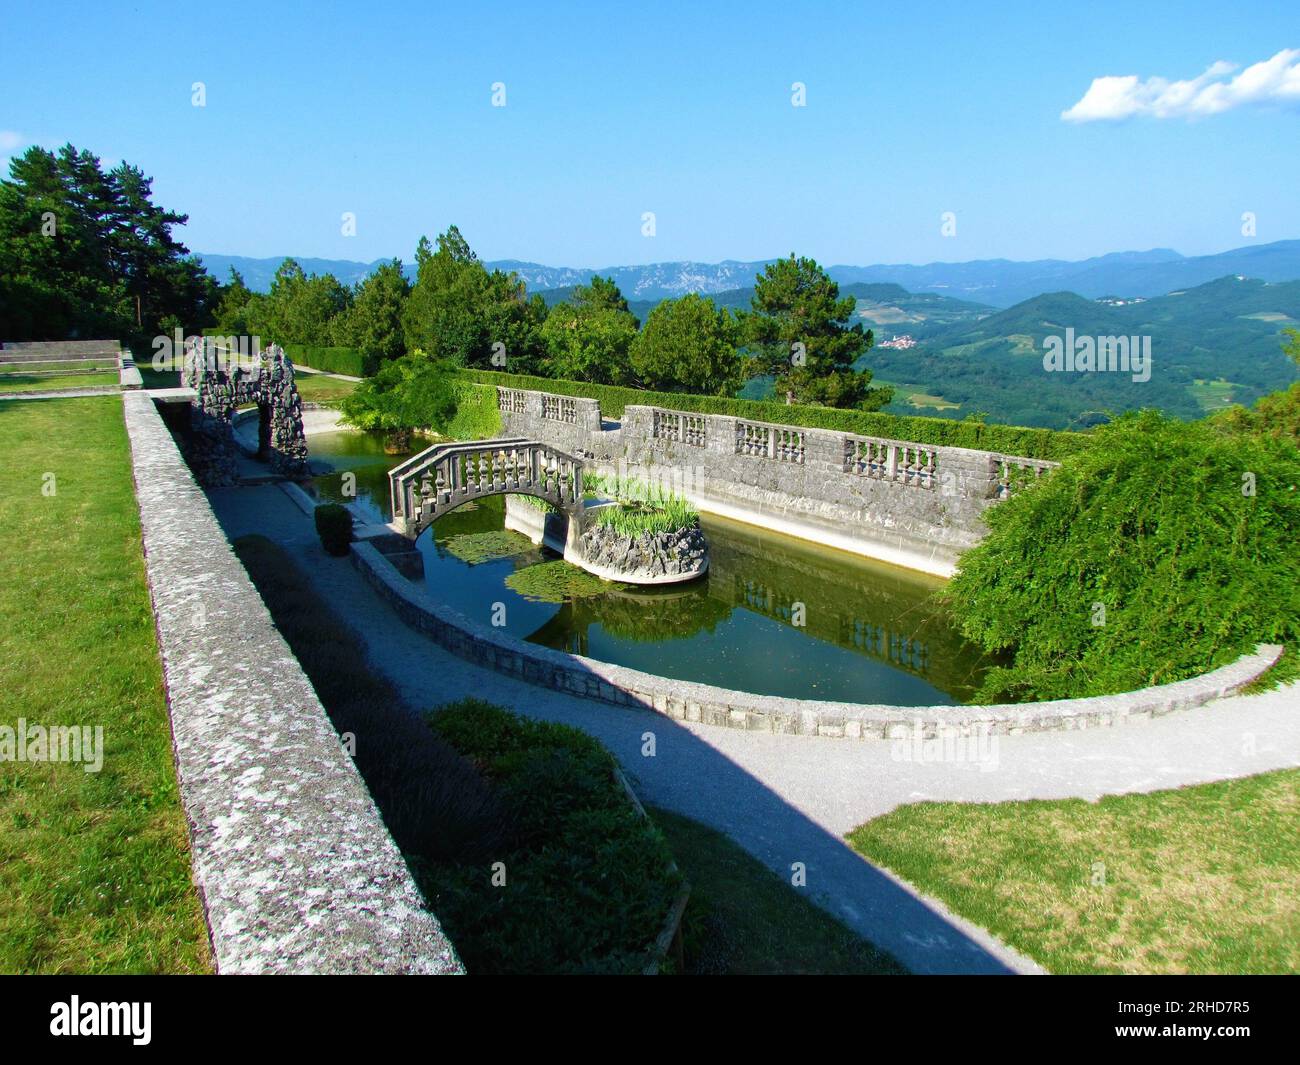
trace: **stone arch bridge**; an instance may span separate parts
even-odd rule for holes
[[[389,470],[393,527],[414,541],[434,520],[468,501],[492,495],[517,494],[530,495],[546,501],[572,517],[583,511],[583,461],[550,445],[523,437],[479,441],[436,444]]]

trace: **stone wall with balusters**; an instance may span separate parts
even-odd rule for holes
[[[945,577],[953,572],[958,556],[984,536],[983,511],[1034,482],[1057,463],[987,452],[644,406],[626,406],[621,424],[603,423],[597,401],[499,387],[498,397],[504,435],[539,440],[564,449],[602,472],[643,478],[680,491],[701,509]]]

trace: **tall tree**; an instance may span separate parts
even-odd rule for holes
[[[436,250],[422,237],[416,253],[417,278],[406,304],[403,320],[407,348],[422,350],[435,360],[449,360],[459,365],[522,370],[532,368],[540,353],[539,329],[544,309],[538,299],[527,299],[525,285],[513,274],[486,271],[455,224],[437,238]]]
[[[560,302],[551,308],[541,331],[547,349],[546,368],[553,377],[595,383],[624,384],[632,380],[629,351],[638,331],[638,320],[629,312],[627,302],[611,279],[594,277],[589,285],[576,287],[573,302]]]
[[[215,311],[216,327],[219,333],[226,335],[248,335],[256,331],[250,324],[250,313],[253,306],[263,298],[250,290],[237,270],[232,266],[229,271],[229,282],[221,287]]]
[[[677,299],[664,300],[651,311],[629,350],[629,361],[636,378],[647,388],[664,391],[678,391],[717,395],[732,395],[743,382],[742,360],[736,346],[737,326],[727,309],[720,309],[707,297],[692,293]]]
[[[352,292],[331,274],[307,275],[296,260],[287,257],[276,270],[266,303],[264,318],[257,323],[264,334],[263,339],[281,343],[316,345],[328,344],[332,321],[349,308]]]
[[[813,259],[792,256],[771,264],[757,277],[751,311],[740,314],[744,339],[760,373],[773,375],[778,393],[784,393],[787,401],[875,410],[887,403],[893,394],[888,389],[869,389],[870,371],[855,372],[852,363],[874,343],[873,334],[859,323],[847,325],[856,308],[853,297],[840,298],[837,285]]]
[[[195,330],[208,325],[218,290],[215,283],[170,231],[188,218],[155,205],[152,198],[151,179],[126,162],[105,173],[98,158],[69,144],[55,153],[34,146],[11,161],[9,179],[0,183],[0,333],[11,339],[58,339],[94,335],[140,341],[178,325]]]
[[[357,348],[366,360],[376,366],[382,361],[396,359],[405,353],[402,316],[411,287],[403,272],[401,260],[395,259],[385,263],[356,285],[350,308],[335,319],[332,325],[332,338],[336,344]]]

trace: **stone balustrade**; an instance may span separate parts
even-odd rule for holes
[[[703,510],[947,577],[953,572],[958,555],[984,536],[983,510],[1029,485],[1057,463],[995,453],[649,406],[628,405],[618,426],[603,424],[597,401],[524,390],[497,389],[504,434],[545,441],[579,457],[602,472],[637,477],[673,488]]]

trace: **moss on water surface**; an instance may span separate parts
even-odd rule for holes
[[[534,550],[534,544],[525,536],[510,529],[454,535],[441,542],[441,546],[457,558],[471,565],[520,556]]]
[[[597,597],[622,586],[612,582],[608,582],[564,561],[556,560],[527,567],[512,574],[505,581],[506,585],[521,596],[534,601],[560,603],[577,598]]]

